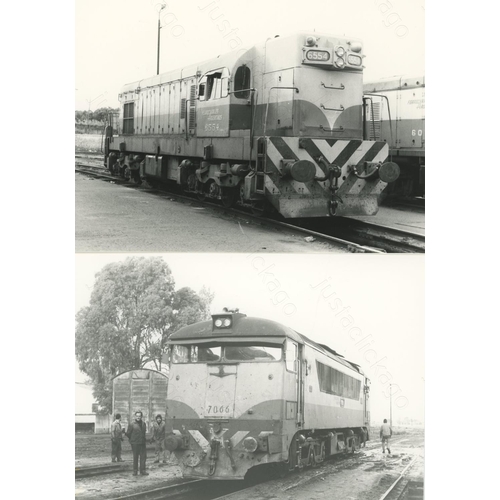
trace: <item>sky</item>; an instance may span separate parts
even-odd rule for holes
[[[241,312],[250,316],[265,318],[285,324],[315,341],[330,346],[349,360],[359,364],[371,381],[371,407],[372,421],[379,421],[389,416],[388,384],[393,383],[393,419],[408,417],[424,421],[424,257],[420,255],[302,255],[253,253],[251,247],[246,254],[166,254],[162,256],[172,270],[177,288],[188,286],[198,291],[205,285],[215,293],[211,314],[221,312],[223,307],[239,308]],[[88,305],[96,274],[105,264],[126,259],[126,254],[77,254],[76,259],[76,273],[75,310]],[[77,369],[75,376],[77,381],[86,379]]]
[[[230,50],[259,43],[270,37],[298,31],[314,31],[359,38],[364,42],[365,64],[364,81],[397,75],[422,75],[424,71],[424,1],[386,0],[309,0],[305,3],[297,0],[256,0],[248,1],[214,0],[166,0],[76,0],[75,105],[79,110],[118,106],[117,96],[122,85],[156,75],[158,10],[163,2],[166,6],[161,13],[160,73],[213,58]]]

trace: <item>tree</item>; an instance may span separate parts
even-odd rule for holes
[[[208,318],[210,305],[214,295],[204,286],[199,295],[187,286],[176,291],[174,279],[170,269],[161,257],[129,257],[124,261],[107,265],[97,274],[90,300],[90,305],[81,309],[76,315],[76,356],[81,371],[88,375],[92,382],[94,395],[104,412],[111,412],[112,378],[119,373],[153,364],[159,371],[169,336],[180,327]]]

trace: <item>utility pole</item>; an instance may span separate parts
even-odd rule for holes
[[[162,4],[158,12],[158,25],[157,46],[157,75],[159,74],[160,54],[160,32],[161,28],[160,15],[161,11],[166,7],[166,4]]]
[[[91,108],[91,104],[98,99],[103,96],[104,96],[104,94],[100,94],[100,95],[93,99],[87,100],[88,104],[88,108],[87,123],[87,135],[89,131],[90,112]]]
[[[392,384],[390,384],[390,425],[392,429]]]

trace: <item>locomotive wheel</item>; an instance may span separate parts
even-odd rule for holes
[[[199,201],[205,201],[207,195],[206,186],[207,185],[199,182],[196,183],[196,188],[197,192],[196,195]]]
[[[223,187],[225,188],[221,188],[221,199],[222,203],[225,208],[229,208],[233,206],[235,204],[237,196],[237,191],[235,188],[231,188]]]
[[[207,185],[208,189],[207,190],[209,197],[213,199],[217,199],[218,198],[220,193],[220,189],[218,185],[216,184],[214,180],[208,180]]]
[[[310,446],[309,459],[309,465],[313,468],[317,467],[320,464],[316,462],[316,455],[314,449],[314,445],[312,445]]]

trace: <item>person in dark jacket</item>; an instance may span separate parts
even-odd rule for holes
[[[166,465],[165,452],[165,424],[162,420],[162,417],[159,413],[156,417],[156,421],[153,425],[153,434],[151,442],[155,442],[155,453],[156,457],[154,463],[159,463],[161,458],[163,462]]]
[[[145,422],[143,422],[142,417],[143,416],[142,411],[137,411],[135,414],[135,421],[129,423],[126,433],[132,448],[133,454],[133,475],[137,477],[138,471],[138,463],[139,465],[139,470],[141,475],[149,475],[146,471],[146,431],[147,427]]]
[[[111,426],[111,448],[112,462],[124,462],[121,457],[122,447],[121,443],[123,440],[123,434],[125,431],[121,426],[120,419],[121,421],[121,415],[116,413],[115,419]]]

